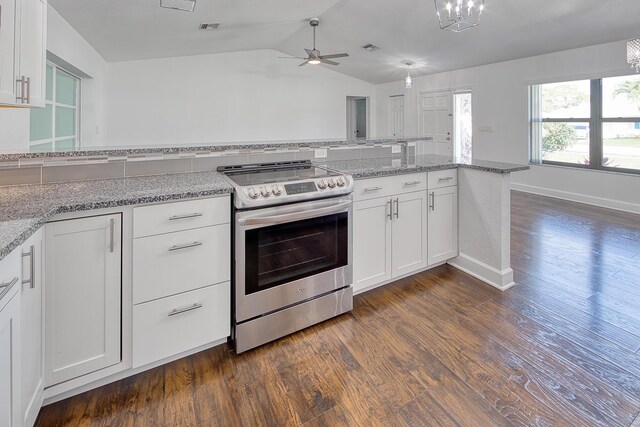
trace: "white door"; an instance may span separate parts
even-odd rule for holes
[[[35,421],[42,403],[42,394],[44,386],[43,339],[43,263],[44,227],[29,238],[21,248],[22,256],[22,274],[23,280],[21,300],[21,316],[24,320],[21,325],[21,338],[22,390],[21,394],[23,425],[33,425]]]
[[[55,222],[46,225],[46,277],[47,285],[45,289],[45,386],[56,384],[115,364],[120,361],[121,295],[121,214],[115,214]]]
[[[4,307],[0,307],[0,426],[17,427],[22,426],[20,398],[20,305],[20,293],[18,292]]]
[[[389,101],[390,121],[390,135],[394,137],[404,137],[404,95],[398,95],[396,96],[391,96]]]
[[[429,191],[428,230],[428,264],[432,265],[436,263],[448,260],[458,255],[458,186],[452,186]]]
[[[394,278],[425,267],[427,259],[427,205],[426,201],[427,197],[425,190],[399,195],[393,198],[392,243],[392,274]]]
[[[437,92],[421,93],[419,96],[419,136],[432,140],[432,144],[428,144],[428,150],[425,154],[452,155],[452,149],[453,116],[452,111],[452,95],[451,91]]]
[[[17,11],[17,0],[0,0],[0,99],[0,104],[5,104],[12,105],[16,104],[16,76],[17,78],[16,48],[18,40]]]
[[[46,0],[21,0],[20,48],[20,75],[29,78],[28,91],[29,101],[29,105],[40,107],[44,107],[45,93],[46,39],[46,24],[47,4]]]
[[[378,198],[370,200],[354,202],[353,233],[354,292],[391,278],[391,226],[389,218],[391,198]]]

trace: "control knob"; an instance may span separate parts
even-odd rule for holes
[[[279,196],[282,194],[283,190],[283,188],[279,185],[274,185],[272,188],[272,192],[274,196]]]
[[[330,188],[335,188],[336,186],[336,180],[335,182],[334,178],[330,178],[328,182],[329,189]]]
[[[321,190],[325,190],[323,189],[327,188],[327,184],[325,180],[324,179],[320,179],[317,183],[317,185]]]
[[[345,181],[344,177],[339,177],[337,180],[337,185],[340,187],[344,187],[346,184],[346,179]]]
[[[260,192],[262,196],[266,198],[270,196],[271,192],[271,190],[264,186],[262,187],[261,188],[261,192]]]
[[[250,187],[246,192],[249,198],[254,199],[258,198],[259,196],[259,195],[253,187]]]

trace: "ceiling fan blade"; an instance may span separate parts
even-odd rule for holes
[[[319,51],[314,52],[313,50],[305,48],[306,49],[304,49],[309,56],[310,57],[317,56],[319,53]]]
[[[339,63],[337,62],[325,59],[320,59],[321,63],[331,65],[339,65]]]
[[[308,58],[300,57],[276,57],[279,59],[292,59],[301,60],[305,60]]]
[[[336,58],[347,57],[349,56],[348,53],[338,53],[340,54],[336,54],[322,55],[318,57],[321,59],[332,59]]]
[[[299,67],[304,66],[308,64],[308,60],[305,60],[304,62],[299,65]]]

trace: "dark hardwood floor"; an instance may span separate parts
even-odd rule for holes
[[[354,311],[237,357],[224,345],[43,408],[36,425],[163,426],[189,425],[252,426],[349,426],[487,426],[494,425],[621,426],[640,425],[640,216],[521,193],[512,192],[512,260],[517,286],[503,293],[447,265],[399,281],[356,297]]]

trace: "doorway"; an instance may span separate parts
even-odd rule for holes
[[[363,139],[370,136],[369,127],[369,112],[370,108],[369,101],[369,97],[347,97],[347,139]]]
[[[389,135],[393,137],[404,137],[404,95],[389,96],[389,106],[390,116],[389,131]]]
[[[454,155],[460,162],[470,162],[472,159],[472,92],[467,90],[454,92]]]
[[[422,92],[419,94],[418,125],[418,135],[428,141],[424,144],[424,152],[419,154],[434,154],[452,157],[453,152],[452,135],[453,130],[452,91],[441,91],[439,92]]]

